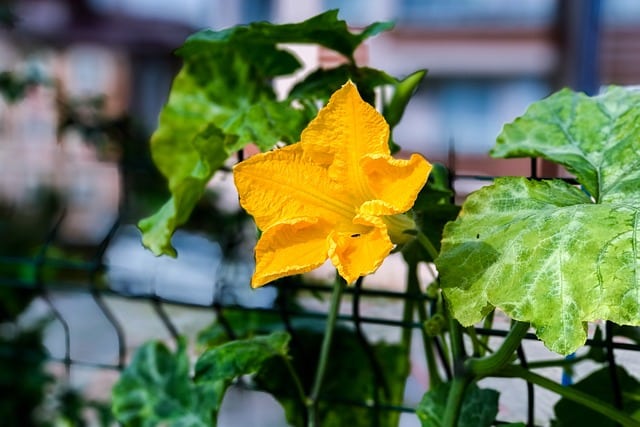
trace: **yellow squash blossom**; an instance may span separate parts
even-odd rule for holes
[[[416,227],[412,219],[404,214],[412,207],[418,193],[427,181],[431,166],[421,155],[413,154],[408,161],[392,158],[388,146],[389,126],[375,109],[362,100],[354,84],[349,82],[333,94],[328,103],[302,133],[301,141],[280,149],[256,155],[234,166],[234,178],[242,207],[253,216],[262,234],[255,248],[256,267],[251,286],[258,287],[278,278],[311,271],[330,259],[340,275],[349,283],[376,270],[396,244],[402,243],[410,237],[405,231]]]

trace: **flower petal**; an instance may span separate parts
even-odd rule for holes
[[[265,230],[276,223],[304,217],[320,217],[330,223],[352,218],[355,212],[355,206],[337,184],[328,178],[326,169],[304,158],[300,144],[294,144],[278,150],[256,155],[234,166],[234,180],[240,196],[240,203],[245,210],[253,216],[259,229]]]
[[[349,283],[353,282],[360,276],[374,273],[394,247],[391,242],[385,227],[371,227],[369,232],[363,233],[334,232],[330,235],[329,242],[329,257],[341,276]]]
[[[279,223],[267,229],[260,238],[255,248],[256,266],[251,285],[255,288],[281,277],[308,272],[322,265],[328,257],[328,246],[327,239],[331,231],[331,225],[321,220],[313,218],[305,218],[287,222]]]
[[[329,176],[336,181],[349,183],[352,190],[368,195],[359,166],[359,160],[365,155],[375,153],[382,155],[391,156],[388,145],[389,127],[382,115],[366,102],[362,100],[355,85],[350,81],[332,95],[328,103],[310,123],[302,133],[301,140],[306,155],[329,168]]]
[[[432,165],[419,154],[413,154],[409,160],[395,159],[389,156],[373,155],[364,156],[360,162],[362,170],[366,178],[367,184],[375,199],[382,201],[382,205],[393,209],[382,214],[388,215],[406,212],[412,207],[418,194],[427,181]]]

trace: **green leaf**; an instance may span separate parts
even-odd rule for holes
[[[566,89],[530,106],[525,115],[505,126],[491,153],[494,157],[540,157],[562,165],[573,174],[598,203],[625,203],[640,207],[640,193],[637,189],[640,178],[640,154],[637,148],[637,140],[640,133],[640,92],[626,90],[619,87],[610,87],[604,94],[592,97]]]
[[[499,393],[491,389],[480,389],[477,385],[473,384],[467,388],[461,408],[457,425],[460,427],[487,427],[492,426],[498,412],[498,403]],[[416,410],[417,415],[421,422],[422,427],[441,427],[443,418],[448,402],[449,391],[451,387],[451,382],[444,383],[429,391],[424,395]]]
[[[169,100],[161,113],[159,127],[150,139],[153,159],[158,168],[167,179],[172,198],[155,214],[141,221],[139,225],[143,233],[143,243],[157,255],[163,254],[176,255],[169,241],[176,228],[186,222],[212,176],[224,163],[230,155],[250,142],[254,142],[263,150],[269,149],[279,141],[294,142],[309,119],[304,111],[293,107],[288,103],[277,101],[270,86],[260,82],[266,78],[257,71],[259,67],[227,49],[216,49],[217,56],[200,55],[193,63],[187,62],[174,81]]]
[[[593,204],[584,192],[559,180],[538,182],[520,178],[503,178],[469,196],[458,219],[445,228],[441,254],[436,263],[441,274],[441,284],[455,318],[467,326],[481,320],[493,307],[497,307],[516,320],[530,322],[547,347],[560,354],[569,354],[584,344],[586,337],[584,322],[605,318],[621,324],[640,324],[640,286],[636,274],[638,259],[635,249],[637,243],[638,211],[626,205]]]
[[[411,98],[417,89],[418,86],[423,79],[427,72],[426,70],[420,70],[411,74],[404,79],[395,84],[393,96],[388,104],[383,107],[383,115],[391,128],[395,127],[400,121]]]
[[[481,320],[495,306],[517,320],[530,322],[547,347],[560,354],[569,354],[584,344],[586,322],[602,319],[625,325],[640,325],[640,293],[638,239],[640,196],[640,152],[636,149],[640,124],[640,94],[613,87],[606,94],[591,98],[565,90],[531,106],[526,114],[504,128],[492,154],[503,156],[540,156],[563,165],[575,174],[589,194],[561,180],[537,182],[519,178],[502,178],[468,197],[457,220],[445,228],[440,258],[436,261],[441,277],[442,288],[454,315],[462,324],[468,326]]]
[[[209,180],[215,171],[223,164],[229,153],[226,147],[232,144],[236,138],[226,136],[215,125],[210,125],[199,133],[192,136],[192,143],[172,155],[170,147],[163,147],[169,140],[159,135],[155,140],[160,149],[155,154],[155,161],[158,166],[167,170],[171,170],[169,186],[173,196],[153,215],[140,221],[138,225],[143,233],[143,244],[157,255],[164,254],[175,256],[175,251],[170,243],[171,237],[176,228],[187,221],[191,212],[201,197]],[[187,137],[188,130],[182,129]]]
[[[601,427],[616,427],[617,423],[601,414],[566,398],[561,398],[554,407],[554,411],[556,419],[552,420],[552,427],[586,426],[591,425]],[[606,403],[614,404],[610,369],[606,367],[591,374],[570,387],[593,396]],[[617,366],[616,371],[619,389],[622,397],[623,413],[627,414],[640,422],[640,382],[635,378],[629,375],[624,368]]]
[[[136,353],[130,365],[124,370],[112,391],[112,409],[117,420],[125,426],[154,426],[161,425],[202,427],[215,425],[215,402],[210,399],[204,389],[194,384],[189,377],[189,361],[184,340],[180,340],[176,353],[172,353],[162,342],[150,342],[141,347]]]

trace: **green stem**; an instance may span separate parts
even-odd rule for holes
[[[625,427],[640,427],[640,421],[634,419],[613,406],[585,393],[570,387],[563,386],[545,377],[532,372],[519,366],[507,366],[492,375],[494,376],[505,377],[516,377],[537,385],[558,394],[567,399],[571,400],[597,412],[607,417]]]
[[[471,382],[472,378],[464,369],[465,352],[461,324],[448,313],[447,316],[449,320],[449,329],[453,362],[454,378],[453,378],[447,399],[447,404],[443,418],[442,427],[455,427],[459,417],[467,387]]]
[[[334,331],[337,320],[342,292],[345,285],[344,280],[338,276],[334,285],[325,328],[325,333],[323,338],[319,360],[311,392],[307,400],[308,416],[308,427],[316,427],[319,425],[317,417],[317,405],[319,396],[322,386],[328,361]]]
[[[471,382],[471,378],[464,376],[453,378],[447,399],[445,412],[443,418],[442,427],[456,427],[464,399],[464,396],[468,386]]]
[[[510,363],[514,353],[521,343],[529,328],[529,324],[524,322],[516,321],[501,345],[495,352],[482,358],[474,358],[468,359],[465,363],[465,368],[476,377],[480,377],[492,375],[496,371]]]

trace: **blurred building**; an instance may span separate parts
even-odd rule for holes
[[[70,238],[78,238],[98,228],[94,218],[105,219],[100,213],[116,216],[119,197],[119,175],[114,163],[90,145],[78,133],[56,134],[59,117],[58,98],[80,99],[104,94],[104,113],[113,117],[126,112],[136,117],[148,135],[154,128],[173,76],[181,64],[170,54],[192,32],[205,27],[217,29],[261,19],[279,23],[300,21],[330,8],[339,8],[341,17],[356,29],[379,20],[394,20],[397,27],[368,41],[365,56],[370,65],[401,77],[423,67],[430,70],[398,128],[396,138],[405,150],[424,152],[430,159],[444,162],[463,175],[530,174],[529,160],[490,160],[487,154],[503,124],[523,113],[527,105],[564,85],[590,91],[599,84],[635,84],[640,78],[640,2],[632,0],[583,1],[575,0],[464,0],[453,2],[446,0],[244,0],[231,2],[220,0],[22,0],[14,4],[19,20],[14,29],[0,32],[0,70],[14,70],[48,77],[53,84],[30,90],[24,100],[16,104],[0,103],[0,197],[22,203],[41,185],[66,188],[75,218],[70,219]],[[310,69],[332,59],[322,52],[313,48],[295,47]],[[557,174],[556,169],[540,167],[543,174]]]

